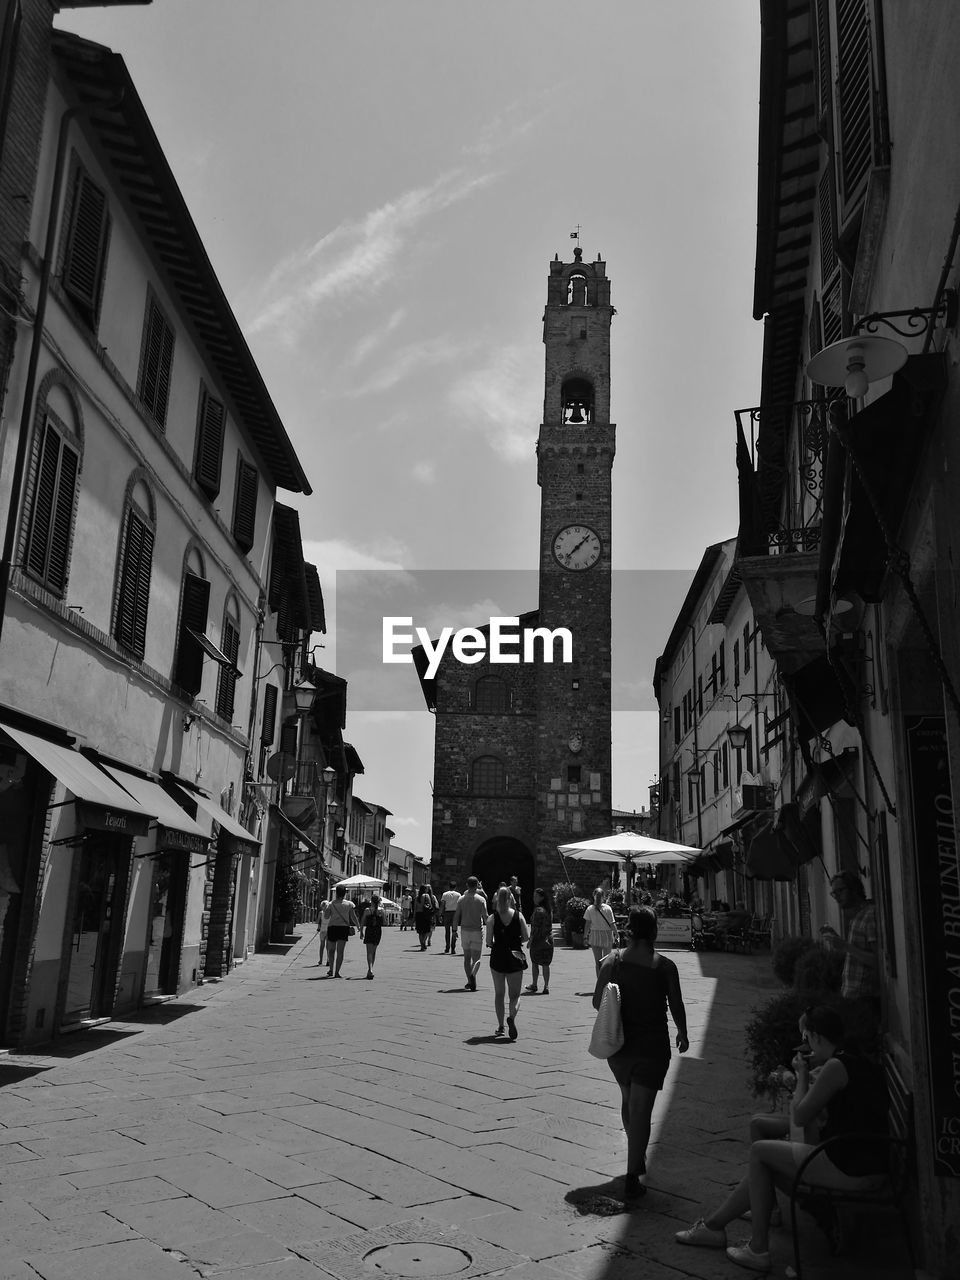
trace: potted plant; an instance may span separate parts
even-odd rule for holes
[[[568,945],[577,948],[585,947],[584,934],[584,913],[590,904],[587,899],[578,897],[571,897],[568,901],[565,908],[562,925],[564,939]]]
[[[271,934],[271,941],[282,941],[286,934],[292,932],[297,908],[299,893],[296,873],[292,867],[279,865],[276,872],[273,896],[273,916]]]

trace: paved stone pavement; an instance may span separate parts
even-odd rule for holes
[[[415,933],[386,930],[374,981],[365,981],[361,945],[349,941],[343,981],[331,980],[316,964],[315,934],[307,930],[291,945],[255,957],[228,976],[136,1018],[65,1037],[43,1054],[0,1058],[0,1280],[195,1280],[196,1275],[235,1280],[366,1280],[370,1276],[509,1276],[509,1280],[707,1280],[744,1274],[717,1251],[678,1247],[672,1237],[737,1180],[745,1158],[747,1120],[756,1105],[747,1092],[742,1027],[751,1006],[775,988],[768,957],[675,951],[689,1017],[691,1051],[674,1061],[656,1110],[646,1197],[631,1212],[597,1212],[615,1206],[625,1155],[617,1091],[607,1066],[587,1055],[594,967],[590,952],[557,947],[550,994],[522,999],[517,1042],[495,1038],[490,976],[484,964],[477,994],[465,992],[462,958],[419,948]],[[831,1259],[812,1225],[807,1233],[808,1280],[908,1275],[885,1247],[855,1262]],[[789,1236],[781,1231],[772,1238],[777,1275],[790,1263]]]

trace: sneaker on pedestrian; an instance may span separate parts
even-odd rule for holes
[[[741,1245],[727,1247],[726,1254],[729,1259],[741,1267],[757,1272],[769,1272],[772,1268],[771,1256],[769,1252],[755,1252],[751,1247],[750,1242],[746,1241]]]
[[[498,1036],[502,1036],[504,1033],[504,1025],[500,1024],[497,1028],[495,1034]]]
[[[471,976],[468,983],[468,989],[475,992],[477,989],[477,983],[475,977]]]
[[[526,992],[531,994],[535,994],[538,992],[538,988],[535,984],[530,984],[525,987]]]
[[[646,1194],[646,1186],[640,1182],[641,1173],[627,1173],[625,1177],[624,1193],[625,1199],[636,1199],[641,1197]]]
[[[515,1041],[518,1037],[518,1032],[513,1018],[508,1016],[507,1021],[508,1033],[511,1041]]]
[[[550,994],[549,989],[548,987],[544,987],[542,991],[542,994]]]
[[[676,1242],[685,1245],[713,1248],[725,1248],[727,1243],[725,1229],[712,1229],[706,1226],[704,1219],[700,1217],[692,1227],[675,1233]]]

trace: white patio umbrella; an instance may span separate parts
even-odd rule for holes
[[[696,848],[639,834],[630,830],[604,837],[558,846],[561,855],[575,860],[604,862],[619,861],[626,865],[657,865],[668,862],[686,863],[694,858],[702,851]]]
[[[346,889],[359,888],[369,888],[373,889],[382,887],[385,880],[358,874],[340,881],[334,888],[338,888],[342,887]]]

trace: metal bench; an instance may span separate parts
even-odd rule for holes
[[[821,1207],[835,1214],[838,1207],[861,1205],[895,1210],[900,1218],[911,1266],[915,1266],[909,1221],[905,1209],[907,1188],[912,1184],[911,1169],[914,1147],[912,1096],[892,1058],[885,1053],[883,1062],[888,1094],[888,1114],[889,1132],[885,1134],[855,1134],[837,1135],[816,1146],[799,1166],[790,1189],[790,1216],[794,1261],[793,1276],[802,1280],[802,1267],[798,1218],[799,1209],[808,1209],[817,1221],[822,1219]],[[888,1173],[885,1181],[875,1188],[862,1190],[838,1190],[821,1187],[804,1181],[805,1170],[821,1151],[829,1152],[833,1145],[852,1136],[886,1148]],[[839,1252],[842,1245],[842,1232],[830,1240],[834,1252]]]

